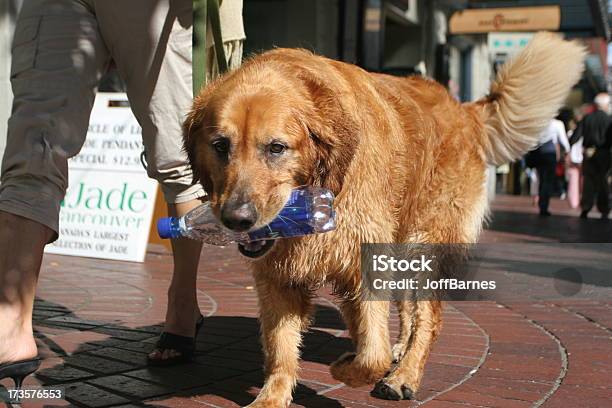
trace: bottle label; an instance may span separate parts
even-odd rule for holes
[[[269,224],[259,230],[249,233],[249,237],[253,240],[284,238],[301,236],[315,233],[314,227],[309,224],[312,216],[310,213],[311,209],[310,203],[303,190],[294,190],[286,204],[277,217]]]

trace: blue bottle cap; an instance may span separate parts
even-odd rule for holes
[[[173,217],[167,217],[165,218],[160,218],[157,223],[157,230],[160,238],[165,239],[177,238],[173,227]]]

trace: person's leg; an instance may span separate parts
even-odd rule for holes
[[[529,179],[530,183],[529,188],[530,195],[532,198],[532,205],[537,207],[539,199],[538,194],[539,189],[538,174],[537,170],[533,168],[529,170]]]
[[[583,218],[587,218],[588,214],[592,208],[594,204],[594,199],[596,192],[596,170],[594,164],[591,159],[584,159],[582,170],[583,168],[583,189],[581,201],[581,207],[582,211],[581,216]]]
[[[196,280],[202,244],[197,241],[186,239],[177,239],[172,241],[174,268],[172,279],[168,292],[168,305],[166,313],[164,331],[170,333],[189,337],[193,337],[195,333],[195,323],[201,315],[197,299]],[[170,216],[181,216],[202,203],[200,200],[193,200],[184,203],[168,205],[168,212]],[[152,359],[165,359],[177,356],[180,352],[170,349],[162,350],[156,349],[148,356]]]
[[[243,52],[244,40],[235,40],[233,41],[224,42],[224,51],[228,68],[230,71],[237,68],[241,65]],[[221,75],[218,64],[215,47],[211,46],[206,50],[206,81],[208,82],[212,81]]]
[[[545,167],[545,163],[541,162],[537,166],[538,186],[538,203],[540,211],[542,211],[542,208],[548,206],[548,202],[547,197],[545,192],[547,184],[546,183],[546,178],[545,174],[546,170]]]
[[[556,163],[555,169],[556,187],[557,185],[558,193],[559,195],[561,200],[565,200],[567,197],[567,186],[566,173],[567,169],[563,168],[563,173],[560,175],[557,174],[557,169],[560,168],[558,163],[557,165]]]
[[[571,209],[579,208],[580,203],[581,176],[580,165],[576,164],[572,164],[568,170],[569,174],[568,199]]]
[[[555,189],[555,185],[557,180],[556,171],[556,166],[557,162],[555,154],[551,154],[548,158],[548,163],[546,168],[547,174],[547,183],[548,185],[546,190],[547,194],[547,202],[544,211],[545,214],[549,214],[548,209],[549,211],[549,203]]]
[[[606,178],[604,174],[600,179],[600,186],[598,190],[597,203],[597,207],[600,213],[602,219],[608,219],[610,211],[609,202],[609,187]]]
[[[607,176],[609,170],[610,164],[610,159],[606,151],[606,156],[602,155],[598,163],[599,164],[596,182],[597,184],[597,207],[600,212],[603,219],[607,219],[609,215],[610,211],[609,202],[609,186]]]
[[[549,201],[554,187],[555,175],[555,160],[551,158],[549,154],[542,154],[540,165],[538,167],[538,173],[540,186],[539,189],[539,204],[540,214],[544,215],[548,214]]]
[[[12,115],[8,123],[7,147],[3,158],[0,191],[0,364],[30,358],[36,355],[31,319],[35,292],[44,246],[57,237],[59,206],[68,185],[67,159],[78,153],[85,138],[96,85],[107,62],[107,52],[98,32],[95,19],[82,3],[56,0],[26,0],[17,23],[13,46],[11,77],[14,98]]]
[[[37,349],[33,338],[32,321],[33,306],[36,286],[44,247],[54,234],[52,230],[37,222],[8,213],[0,211],[0,364],[34,358],[37,354]]]
[[[128,95],[132,109],[142,127],[149,176],[160,181],[170,214],[179,216],[198,205],[205,194],[201,186],[193,184],[193,175],[186,156],[182,149],[182,122],[192,103],[192,0],[159,0],[153,8],[149,0],[101,0],[96,2],[96,10],[103,37],[111,50],[119,71],[126,82]],[[200,315],[196,294],[196,280],[201,244],[190,240],[181,239],[173,241],[174,272],[168,294],[168,307],[166,315],[165,332],[176,335],[188,337],[194,336],[196,322]],[[175,349],[159,349],[150,354],[151,359],[165,359],[181,354]]]

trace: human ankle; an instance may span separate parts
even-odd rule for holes
[[[0,304],[0,332],[9,331],[32,332],[31,312],[24,307],[13,305]]]
[[[171,283],[167,293],[168,297],[168,305],[173,306],[183,311],[189,309],[197,309],[197,298],[196,291],[195,287],[187,287],[190,286],[185,284],[179,283]]]
[[[192,318],[196,320],[200,313],[197,303],[193,302],[177,301],[175,302],[169,301],[168,306],[167,316],[167,320],[189,322]],[[193,315],[192,317],[191,312]]]

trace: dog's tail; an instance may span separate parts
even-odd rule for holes
[[[482,110],[486,133],[483,144],[489,164],[498,165],[512,161],[520,157],[537,144],[539,135],[562,106],[572,88],[579,80],[583,72],[585,52],[584,48],[576,42],[565,41],[551,33],[538,33],[522,52],[500,69],[490,91],[489,95],[476,103]]]

